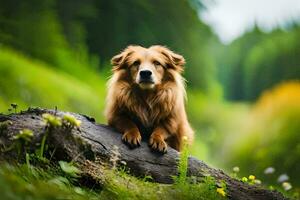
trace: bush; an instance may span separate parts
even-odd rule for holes
[[[276,181],[278,175],[286,173],[291,177],[291,182],[296,185],[300,186],[300,140],[299,136],[300,130],[300,125],[299,121],[300,117],[300,82],[295,81],[283,83],[271,90],[264,93],[259,99],[253,107],[247,119],[247,123],[239,132],[239,134],[234,137],[230,137],[231,141],[224,148],[226,160],[226,166],[231,167],[234,165],[240,166],[243,172],[252,173],[257,175],[270,182]],[[262,173],[268,167],[275,167],[277,174],[271,177]]]

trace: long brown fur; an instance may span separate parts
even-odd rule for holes
[[[133,147],[138,146],[142,138],[142,133],[146,132],[150,130],[149,146],[153,149],[162,152],[166,151],[168,145],[180,151],[182,146],[184,135],[190,144],[193,140],[194,133],[189,124],[185,110],[185,101],[186,97],[185,82],[181,75],[183,71],[185,62],[183,57],[162,46],[157,45],[146,48],[139,46],[129,46],[119,54],[112,58],[113,74],[108,83],[108,87],[107,102],[105,114],[109,125],[114,127],[123,134],[122,139],[128,144]],[[148,65],[152,68],[157,79],[154,89],[142,89],[135,80],[137,73],[138,67],[144,65]]]

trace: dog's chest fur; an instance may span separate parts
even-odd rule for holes
[[[141,124],[145,127],[151,127],[158,124],[169,116],[174,108],[175,104],[176,96],[175,98],[173,92],[171,88],[166,88],[153,93],[148,94],[148,93],[144,94],[134,90],[130,92],[129,99],[125,102],[126,108],[129,112],[128,114],[135,120],[139,120]]]

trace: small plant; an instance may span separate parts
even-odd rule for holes
[[[186,136],[185,136],[181,139],[183,139],[183,149],[181,153],[180,154],[180,158],[178,166],[178,170],[179,174],[177,178],[176,176],[175,183],[180,184],[184,184],[186,181],[187,174],[188,162],[188,153],[189,155],[188,146],[187,140],[188,140]]]
[[[15,140],[21,141],[25,143],[26,146],[28,142],[30,142],[33,136],[33,132],[29,129],[24,129],[20,131],[19,134],[18,134],[12,138]]]
[[[227,193],[226,192],[227,187],[225,181],[221,181],[221,183],[216,183],[215,179],[213,177],[209,176],[207,176],[206,178],[205,176],[204,182],[207,186],[208,185],[209,190],[216,192],[216,193],[222,197],[226,197]]]
[[[248,182],[248,178],[247,177],[244,177],[241,179],[243,183],[244,181],[245,183]]]
[[[74,127],[78,127],[81,125],[81,121],[76,119],[73,115],[67,114],[62,117],[64,118],[58,117],[48,113],[44,113],[42,116],[46,125],[45,129],[45,133],[42,139],[41,143],[41,147],[39,152],[39,156],[40,158],[44,158],[44,155],[46,140],[50,132],[55,128],[63,127],[69,130],[73,129]]]
[[[221,196],[226,197],[226,193],[224,189],[225,188],[220,187],[222,188],[218,188],[216,189],[217,193],[219,193]]]
[[[39,157],[42,158],[44,157],[44,153],[46,140],[50,131],[54,128],[62,126],[62,121],[60,117],[57,117],[48,113],[44,113],[42,116],[46,125],[45,132],[42,139],[41,143],[41,147],[39,153]]]
[[[42,116],[47,127],[58,127],[62,126],[62,121],[60,117],[57,117],[48,113],[44,113]]]
[[[70,129],[74,128],[75,127],[80,127],[81,123],[81,121],[77,119],[72,115],[68,114],[67,114],[63,116],[63,125]]]
[[[78,178],[80,173],[82,172],[75,166],[74,165],[72,162],[68,162],[70,163],[63,161],[59,161],[59,164],[61,169],[64,173],[72,178]]]
[[[111,153],[110,161],[112,165],[112,169],[115,170],[117,166],[117,163],[120,159],[121,154],[120,154],[118,146],[114,145],[112,150]]]
[[[238,178],[238,173],[240,172],[240,168],[237,166],[236,166],[232,168],[233,173],[231,175],[233,176],[231,177]]]
[[[259,185],[262,184],[261,180],[257,179],[256,178],[254,175],[249,175],[248,179],[247,177],[243,177],[241,180],[242,182],[250,184],[255,184]]]
[[[10,113],[13,109],[15,114],[16,112],[17,114],[17,111],[18,105],[16,103],[12,103],[10,106],[12,107],[8,108],[8,110]]]
[[[33,136],[33,132],[29,129],[24,129],[19,132],[19,134],[15,135],[13,138],[14,141],[15,139],[15,143],[13,143],[13,147],[14,146],[16,145],[18,154],[19,157],[23,146],[25,153],[25,159],[28,169],[30,169],[30,157],[27,150],[27,146],[28,144],[31,140]]]
[[[256,178],[254,175],[249,175],[248,181],[249,179],[250,183],[253,183]]]
[[[3,131],[6,130],[7,130],[8,127],[13,124],[12,121],[8,120],[5,121],[1,122],[0,123],[0,133],[1,135]]]

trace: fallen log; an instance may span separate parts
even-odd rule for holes
[[[97,159],[104,163],[109,161],[114,154],[117,145],[120,158],[119,162],[125,162],[131,173],[136,176],[141,176],[150,175],[153,179],[153,181],[166,184],[172,183],[174,176],[178,175],[177,165],[179,160],[179,154],[176,150],[169,148],[167,154],[161,154],[153,152],[147,145],[147,141],[143,141],[139,148],[131,149],[122,142],[120,133],[118,133],[109,126],[97,124],[94,119],[87,116],[74,113],[37,108],[31,109],[18,113],[6,115],[0,114],[0,121],[3,125],[0,128],[0,143],[3,147],[7,147],[12,144],[12,138],[22,130],[29,129],[34,132],[30,148],[33,149],[38,148],[45,133],[46,129],[42,114],[49,113],[53,115],[62,117],[67,114],[71,114],[77,119],[81,121],[80,127],[70,129],[60,128],[52,129],[48,136],[47,141],[48,145],[55,149],[55,157],[56,161],[63,160],[69,161],[72,160],[82,164],[86,163],[86,161],[93,163]],[[226,174],[221,170],[210,167],[202,161],[190,156],[188,162],[188,176],[192,176],[201,181],[204,177],[209,176],[213,177],[218,181],[226,181],[228,197],[235,200],[279,200],[286,199],[282,194],[276,191],[267,190],[255,185],[250,185],[233,178]],[[2,151],[0,155],[3,159],[13,159],[12,155],[8,152]],[[4,127],[3,122],[9,122]]]

